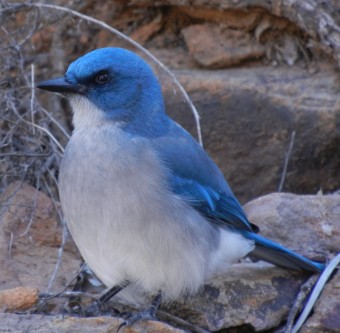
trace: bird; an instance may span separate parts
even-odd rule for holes
[[[260,235],[258,227],[250,222],[219,168],[199,143],[182,127],[167,115],[160,83],[149,64],[134,52],[122,48],[108,47],[93,50],[77,59],[70,64],[64,76],[41,82],[36,86],[44,90],[64,94],[68,100],[73,113],[73,132],[64,152],[59,171],[59,191],[61,204],[68,228],[80,252],[88,266],[110,291],[99,298],[99,305],[118,293],[141,293],[155,296],[151,306],[130,317],[122,325],[130,325],[139,320],[153,319],[160,303],[171,302],[184,295],[194,295],[209,278],[226,271],[235,262],[248,255],[289,269],[320,273],[324,268],[324,264],[310,260],[277,243]]]

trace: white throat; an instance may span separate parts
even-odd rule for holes
[[[73,116],[73,123],[75,130],[81,130],[86,128],[90,128],[97,127],[103,124],[105,120],[104,119],[104,113],[86,97],[79,95],[72,95],[68,98],[74,115]]]

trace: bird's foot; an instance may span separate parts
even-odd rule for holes
[[[81,297],[72,297],[69,302],[65,306],[63,312],[64,315],[68,315],[82,317],[110,316],[116,316],[121,315],[119,311],[108,304],[108,301],[115,295],[129,284],[128,280],[122,283],[114,286],[106,292],[96,300],[89,304],[84,307],[81,303]]]
[[[120,324],[118,328],[116,333],[117,333],[121,330],[120,329],[126,326],[130,326],[139,321],[154,320],[158,320],[156,316],[156,313],[162,299],[161,294],[158,294],[155,298],[152,304],[148,309],[132,314],[125,320]]]

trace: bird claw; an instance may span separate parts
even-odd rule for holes
[[[127,327],[132,325],[136,322],[141,321],[154,320],[158,320],[158,319],[155,314],[153,308],[148,308],[148,309],[143,311],[132,314],[132,315],[121,323],[118,327],[116,333],[118,333],[123,327],[127,326]]]

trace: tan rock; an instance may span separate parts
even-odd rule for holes
[[[204,146],[222,170],[237,197],[244,203],[261,195],[277,191],[279,186],[286,154],[291,141],[292,133],[296,133],[292,151],[290,155],[283,191],[298,193],[317,193],[321,187],[326,193],[339,189],[339,171],[340,166],[337,121],[340,111],[340,101],[338,91],[338,76],[332,68],[326,66],[323,70],[313,74],[302,68],[271,68],[264,66],[248,68],[236,68],[212,71],[202,70],[179,70],[174,72],[192,99],[200,115]],[[167,112],[195,136],[197,132],[192,114],[178,95],[173,95],[173,86],[165,87]]]
[[[322,261],[326,261],[331,256],[339,252],[340,248],[340,195],[318,195],[314,196],[308,195],[297,195],[285,193],[274,193],[254,200],[245,205],[245,209],[250,220],[259,226],[262,234],[269,238],[278,242],[309,258]],[[340,308],[340,275],[338,271],[326,285],[317,302],[311,317],[302,328],[301,332],[305,333],[334,332],[340,332],[340,322],[339,318]]]
[[[205,328],[211,331],[218,331],[218,330],[246,325],[255,331],[267,330],[277,326],[286,319],[292,303],[297,295],[302,284],[306,277],[305,275],[272,266],[268,264],[235,264],[226,273],[210,281],[204,286],[202,290],[197,296],[176,302],[169,308],[169,312],[187,320],[191,323]]]
[[[143,44],[147,41],[154,35],[162,28],[161,15],[157,17],[152,21],[140,27],[136,30],[133,33],[130,37],[137,42],[141,44]]]
[[[123,319],[108,317],[86,318],[65,317],[57,316],[29,315],[18,315],[7,313],[0,313],[0,332],[12,333],[25,332],[29,329],[29,332],[42,333],[58,332],[59,333],[111,333],[116,332],[118,326],[122,323]],[[137,323],[130,327],[126,328],[121,332],[128,333],[186,333],[183,330],[172,327],[165,323],[153,321]]]
[[[238,64],[246,60],[260,58],[265,55],[265,47],[262,45],[246,31],[240,30],[225,29],[218,25],[206,24],[201,24],[199,25],[192,25],[182,30],[182,32],[190,54],[201,67],[208,68],[223,68]]]
[[[170,313],[184,319],[192,324],[206,328],[212,331],[239,326],[248,325],[256,331],[269,329],[278,325],[287,318],[290,307],[307,276],[265,264],[235,264],[222,275],[206,284],[198,295],[175,302],[167,309]],[[2,213],[4,224],[2,225],[0,243],[3,250],[10,239],[11,231],[13,241],[10,259],[1,258],[1,288],[4,289],[12,284],[38,287],[43,291],[53,270],[56,258],[56,251],[61,243],[52,236],[52,230],[61,231],[53,217],[53,210],[47,197],[30,186],[16,182],[6,190],[1,199],[8,203],[7,210]],[[338,218],[339,196],[300,196],[285,194],[273,194],[249,203],[246,208],[251,220],[263,228],[263,234],[277,241],[282,237],[282,243],[291,247],[301,253],[313,255],[314,251],[306,253],[306,249],[321,249],[315,255],[333,250],[337,245],[338,229]],[[70,245],[65,251],[56,282],[56,287],[64,286],[71,278],[79,266],[79,259]],[[71,318],[60,321],[53,321],[53,325],[65,330],[76,327],[90,327],[96,320],[107,325],[117,325],[117,319],[79,319]],[[323,310],[323,299],[330,300],[326,318],[331,317],[337,306],[337,296],[332,297],[332,289],[337,287],[331,286],[329,292],[321,298],[320,305]],[[141,325],[147,325],[147,331],[170,332],[173,328],[163,328],[163,324],[157,322],[157,329],[148,322],[133,326],[131,333]],[[286,219],[290,220],[284,224],[290,231],[285,233],[278,227],[272,228],[274,223],[278,224]],[[318,221],[323,220],[327,211],[327,225],[320,228]],[[318,317],[314,317],[310,327],[314,327]],[[8,320],[19,320],[11,317],[4,317],[5,324]],[[45,321],[51,320],[39,316],[34,319]],[[312,239],[314,247],[309,247],[308,242]],[[17,309],[17,305],[7,307],[7,309]],[[27,231],[27,223],[30,223],[28,231],[23,234],[22,229]],[[46,235],[46,239],[39,232],[40,230]],[[32,220],[25,218],[25,214],[32,218]],[[294,248],[294,244],[298,244],[299,248]],[[5,258],[8,252],[3,251]],[[7,290],[0,295],[8,294]],[[27,241],[28,235],[32,241]],[[11,304],[6,301],[1,304]],[[60,312],[60,305],[56,310]],[[314,316],[319,316],[317,311]],[[19,225],[26,222],[24,226]],[[37,240],[38,245],[33,241]]]
[[[37,303],[38,299],[38,289],[32,288],[27,288],[20,287],[12,289],[4,290],[0,290],[0,310],[5,311],[14,311],[27,310]]]
[[[0,197],[3,207],[1,212],[0,237],[0,290],[8,289],[22,286],[26,287],[37,288],[42,292],[46,290],[57,263],[59,250],[62,240],[62,226],[58,220],[53,202],[43,193],[24,183],[16,182],[10,185]],[[74,244],[69,240],[64,250],[52,289],[58,291],[63,287],[73,278],[80,267],[80,257]]]
[[[340,332],[340,316],[339,318],[340,310],[340,273],[339,270],[326,286],[322,293],[321,298],[317,302],[313,313],[311,317],[302,328],[300,332],[303,333],[333,333]]]
[[[340,249],[340,195],[297,195],[285,193],[273,193],[254,200],[245,205],[244,207],[250,221],[259,226],[261,234],[307,257],[324,261],[330,253],[337,253]]]

